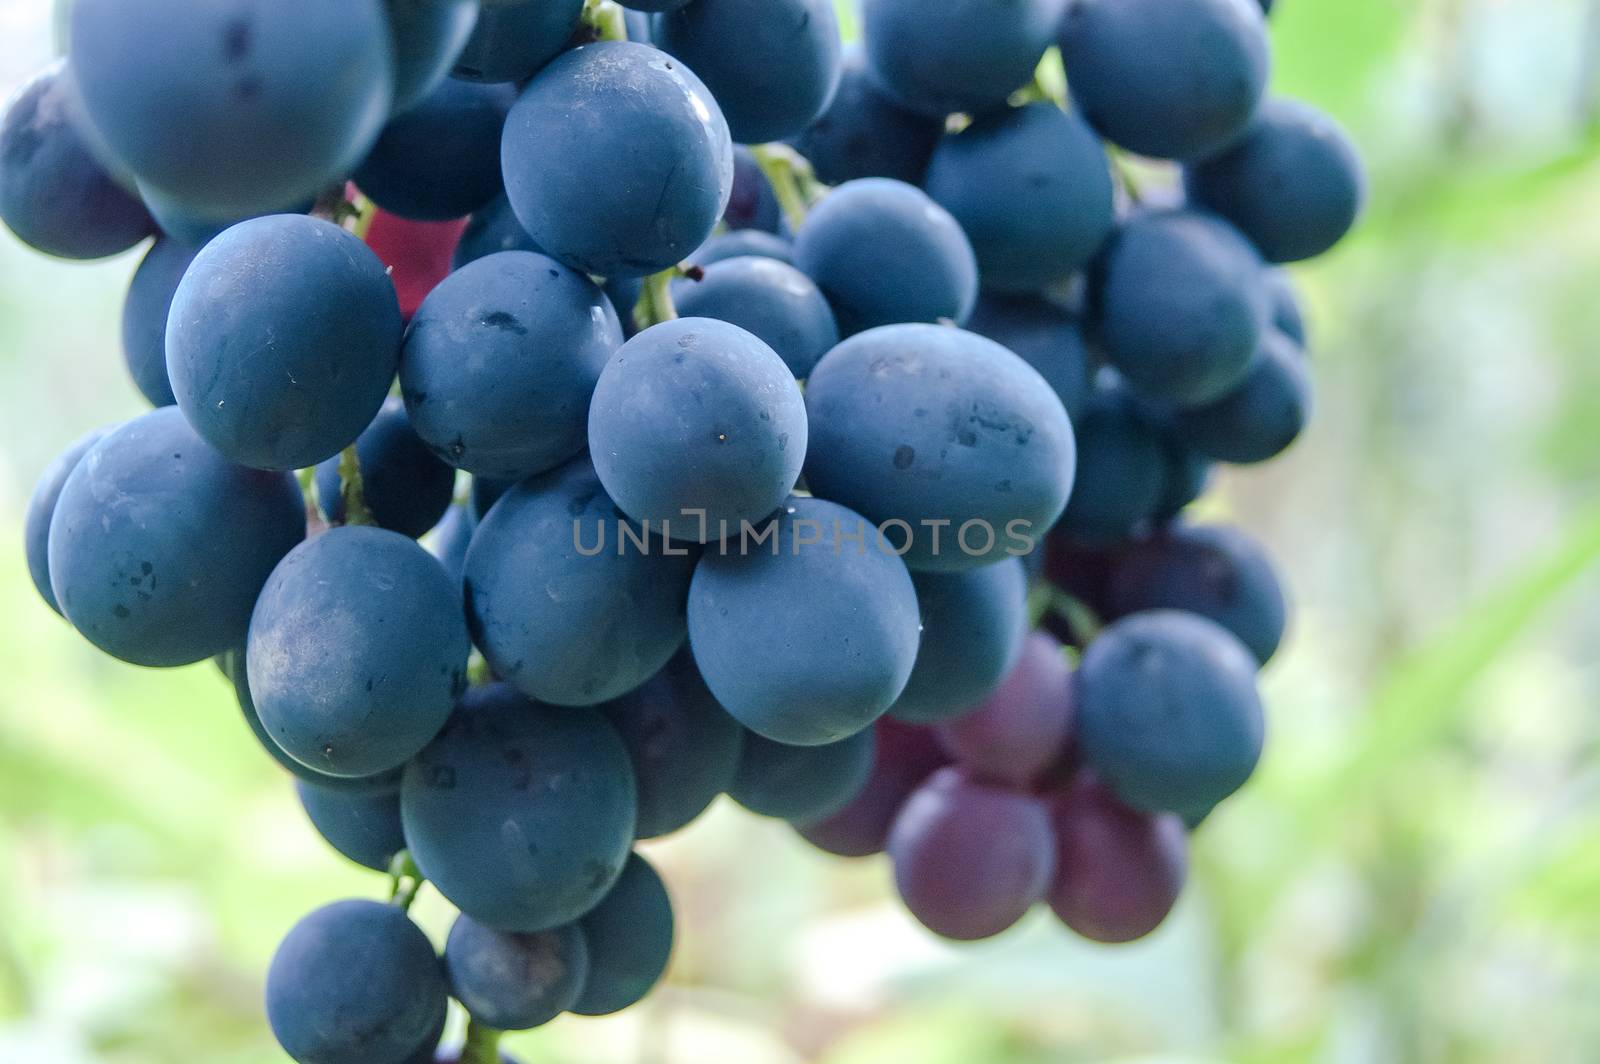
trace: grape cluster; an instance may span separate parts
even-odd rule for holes
[[[267,1017],[286,1051],[304,1064],[400,1064],[434,1059],[451,997],[473,1021],[462,1060],[492,1060],[497,1032],[629,1008],[665,971],[675,931],[667,890],[634,843],[681,830],[722,794],[844,857],[888,852],[904,904],[933,931],[958,940],[997,935],[1043,901],[1074,931],[1106,943],[1140,938],[1164,920],[1184,882],[1188,833],[1251,775],[1264,741],[1256,674],[1280,644],[1286,605],[1269,560],[1242,531],[1185,520],[1215,466],[1272,459],[1301,433],[1312,405],[1300,303],[1281,265],[1323,253],[1354,224],[1364,195],[1359,160],[1333,121],[1305,104],[1268,97],[1267,5],[1250,0],[861,0],[862,42],[845,47],[828,0],[584,0],[74,0],[68,58],[22,89],[0,124],[0,218],[43,253],[92,260],[153,240],[129,288],[121,330],[128,370],[155,410],[84,437],[43,475],[26,519],[27,561],[41,595],[91,643],[125,662],[169,668],[216,658],[261,746],[289,772],[313,826],[349,859],[392,875],[395,904],[344,900],[309,915],[284,939],[267,976]],[[424,881],[461,911],[441,956],[406,911]]]

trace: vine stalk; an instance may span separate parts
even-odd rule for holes
[[[635,325],[641,331],[664,322],[674,320],[679,317],[671,292],[671,281],[687,275],[682,267],[673,267],[645,278],[640,298],[634,312]]]
[[[340,492],[344,515],[343,523],[347,525],[371,525],[375,523],[365,498],[363,479],[356,444],[352,443],[341,452],[339,459]]]
[[[389,869],[391,881],[390,903],[398,907],[403,911],[409,912],[425,879],[408,850],[400,850],[392,860]]]
[[[458,1064],[498,1064],[498,1046],[504,1032],[486,1026],[472,1019],[468,1026],[466,1040],[462,1048]]]
[[[788,146],[780,144],[752,146],[751,152],[763,171],[792,230],[798,232],[805,220],[810,208],[809,189],[817,183],[809,162]]]
[[[594,36],[596,40],[607,41],[621,41],[627,39],[626,23],[622,9],[614,0],[586,0],[582,18],[582,22]]]

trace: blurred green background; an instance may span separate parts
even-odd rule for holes
[[[1335,255],[1298,273],[1312,304],[1320,410],[1313,432],[1283,462],[1226,477],[1207,509],[1263,536],[1281,563],[1298,604],[1289,650],[1267,672],[1272,737],[1259,779],[1197,835],[1193,888],[1161,933],[1131,948],[1089,947],[1042,915],[989,945],[954,948],[923,934],[891,901],[884,862],[841,863],[811,853],[784,828],[722,806],[680,837],[652,847],[680,907],[680,938],[669,983],[643,1007],[615,1020],[566,1019],[506,1044],[529,1062],[781,1062],[969,1064],[1075,1061],[1593,1061],[1600,1058],[1600,614],[1600,357],[1600,4],[1581,0],[1279,0],[1276,86],[1337,113],[1365,148],[1375,193],[1362,229]],[[135,255],[87,268],[38,259],[5,234],[0,239],[0,519],[11,542],[0,553],[0,1063],[259,1064],[282,1061],[260,1017],[260,977],[277,939],[306,910],[340,895],[377,896],[385,883],[334,856],[303,822],[287,781],[258,751],[214,668],[145,672],[99,657],[34,598],[17,540],[26,493],[48,458],[85,430],[141,409],[120,365],[116,318]],[[0,0],[0,89],[9,91],[51,54],[46,0]],[[447,915],[425,894],[420,918],[439,933]]]

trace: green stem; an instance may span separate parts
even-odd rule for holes
[[[468,1026],[466,1039],[459,1058],[459,1064],[498,1064],[498,1046],[504,1032],[486,1026],[472,1019]]]
[[[389,871],[391,879],[390,903],[396,905],[403,911],[409,911],[425,879],[416,865],[408,850],[400,850],[392,860]]]
[[[670,287],[672,281],[684,275],[682,267],[673,267],[645,278],[639,302],[634,311],[635,324],[640,331],[664,322],[674,320],[679,316],[672,297]]]
[[[377,205],[371,200],[363,196],[359,196],[353,206],[354,211],[350,227],[351,231],[359,240],[366,241],[377,210]]]
[[[316,499],[315,467],[309,467],[295,472],[298,485],[302,493],[309,528],[319,531],[325,529],[325,523]]]
[[[582,16],[582,23],[589,28],[597,40],[623,41],[627,39],[626,23],[622,9],[614,0],[586,0],[585,8]]]
[[[1109,154],[1113,170],[1122,186],[1132,202],[1136,205],[1142,203],[1142,192],[1139,182],[1127,160],[1120,152],[1113,150]]]
[[[485,658],[475,650],[469,658],[468,669],[468,681],[471,686],[480,686],[493,681],[493,674]]]
[[[1058,590],[1052,595],[1051,608],[1065,618],[1082,646],[1086,646],[1099,635],[1103,627],[1103,621],[1090,606],[1075,596]]]
[[[371,525],[375,523],[366,502],[359,458],[356,445],[352,443],[341,452],[339,460],[340,490],[344,513],[343,525]]]
[[[791,228],[797,232],[805,221],[809,208],[807,185],[814,182],[808,163],[792,149],[780,144],[752,146],[751,151],[766,177]]]
[[[1058,49],[1052,47],[1042,58],[1035,70],[1031,83],[1023,92],[1027,98],[1052,102],[1065,111],[1068,107],[1067,84],[1063,63]]]

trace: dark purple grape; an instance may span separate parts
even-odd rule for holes
[[[955,767],[937,771],[909,799],[893,824],[888,845],[898,891],[912,914],[933,932],[956,940],[977,940],[997,935],[1014,925],[1048,890],[1054,870],[1054,848],[1046,805],[1037,798],[974,781]]]
[[[930,775],[949,761],[931,728],[904,723],[885,716],[875,726],[877,743],[871,773],[865,786],[843,809],[821,820],[797,824],[796,829],[809,842],[823,851],[842,857],[864,857],[884,852],[895,817],[913,791]]]
[[[1047,633],[1035,632],[1029,636],[1016,665],[997,691],[970,713],[935,726],[938,740],[953,759],[973,775],[992,783],[1028,786],[1061,760],[1069,745],[1074,715],[1070,672],[1061,643]]]
[[[1148,935],[1164,921],[1182,890],[1187,870],[1187,838],[1182,820],[1174,814],[1150,814],[1133,810],[1117,801],[1103,785],[1085,773],[1050,801],[1050,815],[1056,841],[1056,877],[1048,898],[1052,910],[1069,928],[1089,939],[1105,943],[1125,943]]]
[[[1178,526],[1165,530],[1120,552],[1112,565],[1106,591],[1107,614],[1114,619],[1147,609],[1180,609],[1199,614],[1227,628],[1242,641],[1260,663],[1265,664],[1277,650],[1285,630],[1287,610],[1284,595],[1270,560],[1260,544],[1240,529],[1224,526]]]

